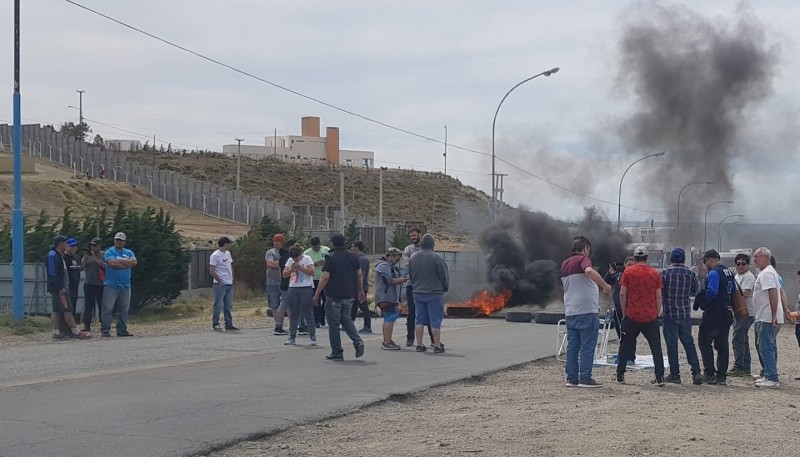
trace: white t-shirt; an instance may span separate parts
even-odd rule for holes
[[[214,266],[219,277],[225,285],[229,285],[233,284],[232,262],[233,263],[231,255],[229,251],[222,251],[218,249],[210,256],[209,266]],[[212,282],[217,283],[216,278]]]
[[[742,291],[750,290],[752,292],[754,289],[756,279],[754,275],[749,271],[747,271],[743,274],[736,274],[735,279]],[[754,316],[753,301],[753,296],[749,297],[745,297],[746,304],[748,312],[750,316]]]
[[[780,285],[779,276],[772,266],[768,266],[759,273],[756,279],[753,291],[753,305],[755,322],[772,322],[772,315],[769,297],[769,289],[776,289],[778,296],[778,303],[776,315],[778,324],[784,324],[784,318],[783,310],[780,299]]]
[[[298,270],[293,270],[290,275],[289,288],[300,287],[314,287],[313,279],[313,275],[308,275]],[[285,268],[291,268],[294,263],[299,263],[300,266],[306,268],[314,266],[314,262],[311,257],[307,255],[304,255],[299,262],[295,262],[292,258],[288,259]]]

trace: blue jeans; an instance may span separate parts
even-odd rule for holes
[[[778,332],[780,328],[773,327],[770,322],[755,322],[755,335],[756,347],[763,370],[763,377],[768,380],[773,381],[779,381],[777,370],[777,347],[776,340]]]
[[[567,346],[566,376],[568,382],[578,382],[583,383],[591,380],[594,355],[598,337],[599,323],[599,313],[588,313],[578,315],[566,316]]]
[[[112,319],[112,314],[116,309],[117,315],[116,334],[120,335],[128,333],[127,326],[131,292],[131,288],[120,288],[106,285],[103,289],[103,293],[101,317],[101,333],[109,333]]]
[[[351,310],[354,300],[353,298],[347,299],[335,299],[327,296],[325,304],[325,315],[328,322],[329,330],[329,337],[331,348],[331,354],[335,356],[340,356],[344,353],[341,344],[341,338],[339,328],[340,324],[352,341],[355,346],[363,343],[351,318]]]
[[[733,370],[747,372],[751,372],[751,359],[749,341],[749,330],[754,320],[752,315],[740,320],[736,320],[733,324],[732,346],[734,355],[734,361]]]
[[[666,345],[669,364],[670,376],[679,377],[680,375],[678,352],[678,341],[680,340],[686,354],[687,361],[691,369],[692,375],[697,375],[701,374],[698,356],[692,334],[692,324],[690,318],[678,319],[668,317],[664,317],[663,322],[663,332]]]
[[[224,315],[225,327],[228,328],[233,326],[231,311],[232,307],[233,285],[227,285],[215,283],[213,285],[213,290],[215,299],[213,308],[212,325],[217,326],[219,323],[220,312],[224,310]]]
[[[281,304],[281,291],[279,283],[278,285],[266,285],[266,296],[268,308],[273,310],[273,313],[278,310]]]

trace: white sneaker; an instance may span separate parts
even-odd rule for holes
[[[317,341],[316,337],[312,337],[311,339],[310,337],[310,344],[311,346],[315,346],[317,345]]]
[[[295,339],[289,339],[283,344],[286,345],[296,345]]]
[[[756,387],[771,388],[776,388],[780,387],[780,383],[777,381],[772,381],[764,379],[759,382],[756,382],[755,385]]]

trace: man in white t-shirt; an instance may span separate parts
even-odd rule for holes
[[[214,306],[213,305],[212,327],[214,331],[221,331],[219,323],[220,312],[224,311],[225,330],[233,331],[240,330],[233,325],[232,318],[233,275],[232,258],[229,250],[233,243],[230,238],[223,236],[218,241],[219,248],[210,256],[209,264],[210,268],[210,273],[213,278]]]
[[[784,321],[784,313],[780,301],[780,283],[778,274],[774,268],[770,265],[771,251],[765,247],[760,247],[754,252],[753,261],[760,270],[755,282],[753,292],[753,310],[755,326],[756,347],[762,367],[762,377],[755,382],[756,387],[776,388],[780,386],[777,370],[777,355],[776,338],[779,330]]]
[[[734,321],[733,328],[732,346],[734,355],[734,364],[732,370],[728,371],[727,376],[738,377],[750,376],[751,372],[751,361],[749,341],[749,330],[754,321],[753,300],[753,291],[755,284],[756,278],[750,271],[750,256],[746,254],[742,253],[735,256],[736,272],[735,279],[744,296],[748,312],[748,316]]]

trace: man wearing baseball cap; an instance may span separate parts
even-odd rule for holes
[[[114,235],[114,246],[105,251],[104,256],[106,267],[106,277],[104,283],[101,322],[101,335],[109,338],[112,318],[112,313],[116,308],[117,316],[116,333],[118,337],[127,337],[132,336],[127,327],[131,293],[131,269],[137,266],[137,260],[132,250],[125,248],[127,240],[126,233],[119,232]]]
[[[233,261],[230,252],[233,241],[229,238],[223,235],[218,241],[218,248],[215,252],[211,254],[209,261],[210,273],[213,278],[214,301],[212,319],[212,329],[215,331],[221,331],[219,323],[220,312],[224,313],[225,330],[232,331],[240,330],[232,324],[232,312],[233,282],[234,278],[232,265]]]
[[[662,307],[662,291],[663,285],[661,277],[655,269],[647,264],[648,252],[644,246],[637,246],[634,250],[633,254],[636,264],[630,267],[626,268],[620,280],[620,303],[624,316],[622,324],[622,338],[619,349],[617,371],[615,380],[620,383],[624,383],[627,361],[631,359],[635,350],[636,340],[639,334],[643,334],[649,345],[655,363],[655,378],[650,384],[661,386],[665,385],[664,374],[665,370],[662,353],[658,318]]]
[[[288,332],[284,330],[283,323],[288,307],[288,302],[284,303],[281,285],[283,280],[281,273],[288,259],[288,254],[283,259],[285,238],[283,234],[278,233],[273,235],[272,239],[273,247],[265,252],[266,273],[266,290],[268,310],[270,310],[275,321],[274,335],[288,335]]]
[[[71,308],[73,312],[73,315],[77,315],[77,306],[81,276],[81,260],[77,253],[78,241],[74,238],[68,238],[66,242],[67,246],[63,255],[65,263],[67,266],[67,273],[69,277],[69,281],[68,294]],[[81,320],[76,318],[77,322]]]
[[[702,377],[698,357],[692,334],[690,298],[697,294],[699,285],[696,275],[685,264],[686,257],[683,249],[676,247],[670,253],[670,265],[661,272],[663,287],[662,292],[664,308],[663,323],[663,332],[667,350],[670,374],[665,380],[671,383],[680,384],[681,382],[678,353],[678,340],[682,343],[686,355],[687,361],[691,368],[693,384],[702,384]]]
[[[727,374],[729,362],[729,334],[734,318],[730,293],[737,290],[734,273],[720,262],[720,255],[716,250],[710,249],[703,254],[703,263],[708,271],[705,281],[705,304],[703,308],[703,314],[698,332],[698,347],[701,354],[704,371],[704,383],[726,385]],[[717,352],[715,367],[714,348]]]
[[[67,246],[67,238],[59,235],[54,237],[51,250],[49,251],[45,260],[47,275],[47,289],[51,296],[51,316],[52,338],[58,340],[72,338],[86,339],[91,338],[90,334],[78,330],[68,298],[69,278],[63,256]],[[61,328],[62,320],[69,329],[69,333],[61,334]]]

